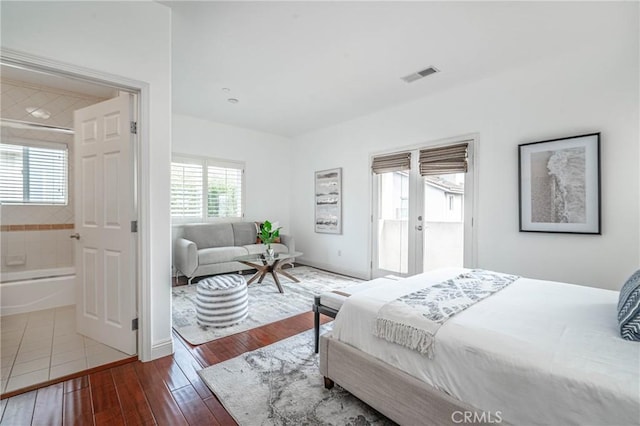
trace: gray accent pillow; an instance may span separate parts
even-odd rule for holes
[[[640,341],[640,270],[638,270],[626,281],[621,290],[619,296],[619,300],[617,308],[618,312],[618,321],[621,335],[624,339],[634,341]]]

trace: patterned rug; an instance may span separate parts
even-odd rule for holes
[[[300,283],[292,282],[285,277],[279,278],[285,293],[279,293],[271,276],[266,277],[262,283],[255,282],[248,286],[249,304],[249,313],[247,318],[239,324],[225,328],[216,328],[198,325],[196,321],[195,303],[196,297],[196,284],[172,288],[172,307],[173,327],[189,344],[196,345],[284,319],[302,313],[311,311],[313,303],[313,297],[327,290],[338,289],[360,282],[360,280],[323,271],[307,266],[299,266],[286,271],[300,280]]]
[[[263,425],[352,425],[356,426],[374,425],[379,426],[396,424],[388,419],[336,385],[332,390],[325,389],[318,365],[319,357],[313,350],[313,329],[303,333],[199,371],[200,375],[238,424],[244,426]]]

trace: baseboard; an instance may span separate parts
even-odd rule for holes
[[[148,361],[154,360],[160,358],[167,356],[172,355],[174,351],[173,348],[173,339],[169,339],[152,345],[151,351],[151,355]]]
[[[338,267],[320,262],[318,262],[303,258],[296,258],[296,264],[305,265],[313,267],[331,272],[361,279],[366,280],[370,280],[370,274],[344,268]]]

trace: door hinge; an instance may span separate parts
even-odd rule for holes
[[[133,121],[131,121],[130,124],[130,133],[135,134],[137,134],[137,122]]]
[[[131,232],[133,233],[137,233],[138,231],[138,222],[136,219],[135,221],[131,221]]]
[[[136,318],[132,320],[131,328],[133,332],[134,331],[138,330],[138,318]]]

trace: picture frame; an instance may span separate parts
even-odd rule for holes
[[[342,168],[335,168],[315,172],[314,201],[315,211],[315,233],[342,234]]]
[[[566,233],[573,234],[601,234],[600,143],[600,132],[528,143],[518,145],[519,151],[519,222],[520,232]]]

